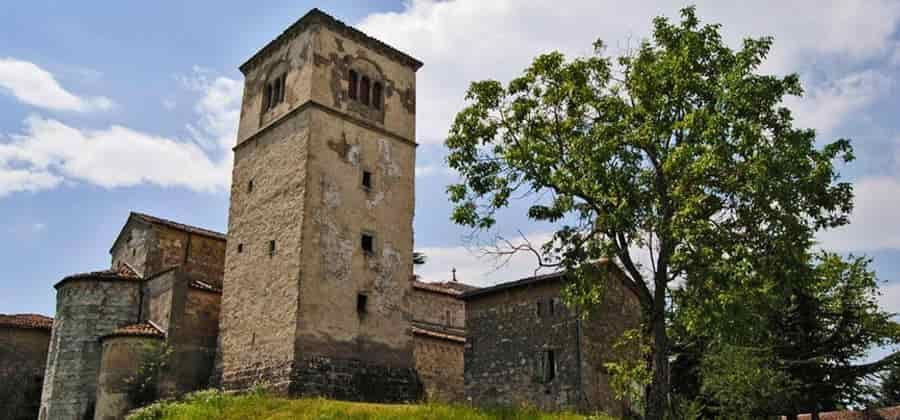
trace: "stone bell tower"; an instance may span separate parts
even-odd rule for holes
[[[222,384],[228,390],[259,386],[294,395],[322,395],[340,399],[375,401],[408,401],[418,398],[420,387],[414,366],[407,305],[412,273],[415,148],[415,76],[422,63],[314,8],[242,65],[245,83],[237,145],[235,149],[221,319]]]

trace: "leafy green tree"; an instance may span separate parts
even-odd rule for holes
[[[888,407],[900,405],[900,365],[896,365],[887,371],[882,380],[879,387],[877,405],[885,407]]]
[[[852,257],[845,259],[834,253],[820,252],[792,272],[755,287],[766,287],[767,293],[754,295],[728,289],[728,283],[691,285],[676,293],[676,301],[694,299],[676,318],[676,324],[685,318],[693,318],[694,330],[686,334],[684,330],[678,337],[706,344],[699,362],[700,394],[722,413],[744,412],[754,416],[811,413],[843,409],[849,406],[866,404],[875,390],[872,385],[880,372],[900,362],[900,352],[869,363],[858,363],[872,348],[900,343],[900,326],[892,320],[893,315],[881,309],[878,303],[878,282],[866,258]],[[735,323],[708,314],[727,313],[731,319],[755,319],[757,328],[746,322]],[[714,296],[724,295],[741,297],[722,307]]]
[[[669,366],[670,287],[674,282],[713,278],[733,282],[727,273],[736,270],[763,274],[796,264],[811,244],[815,230],[846,224],[853,191],[848,183],[838,183],[833,161],[852,158],[849,140],[840,140],[817,149],[814,131],[794,128],[791,112],[782,105],[785,96],[803,93],[797,75],[781,77],[757,74],[772,44],[772,38],[746,39],[739,50],[730,49],[721,38],[719,25],[701,25],[693,8],[685,8],[677,25],[662,17],[654,19],[653,37],[616,60],[604,55],[602,41],[596,42],[596,55],[568,60],[559,52],[538,56],[524,74],[505,85],[493,80],[472,83],[467,95],[468,105],[458,113],[447,140],[448,164],[460,173],[463,181],[447,188],[455,207],[452,217],[455,223],[488,230],[496,223],[497,211],[508,206],[513,198],[531,194],[541,198],[526,213],[532,219],[560,224],[552,241],[542,246],[540,263],[575,270],[583,264],[604,257],[616,258],[628,274],[627,287],[636,295],[642,308],[644,329],[651,347],[648,364],[651,379],[645,393],[647,419],[663,419],[670,391]],[[650,249],[652,261],[643,268],[632,251],[636,248]]]

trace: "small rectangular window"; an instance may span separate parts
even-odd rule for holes
[[[361,236],[361,247],[364,252],[368,254],[374,254],[374,236],[372,235],[363,233]]]
[[[271,84],[266,84],[264,88],[263,106],[263,110],[266,111],[272,107],[272,100],[273,102],[272,93],[272,88]]]
[[[540,356],[537,375],[536,374],[538,380],[543,383],[549,383],[555,378],[556,372],[556,356],[554,350],[545,350],[539,354]]]
[[[370,94],[371,96],[370,87],[370,80],[367,76],[362,76],[360,84],[360,102],[368,106],[370,103]]]
[[[350,70],[348,80],[349,78],[348,85],[348,94],[349,98],[354,100],[358,98],[358,82],[359,78],[357,72],[353,70]]]
[[[271,240],[270,242],[269,240],[269,255],[270,257],[275,255],[276,251],[276,242],[275,240]]]
[[[361,315],[366,313],[367,311],[367,298],[368,298],[366,294],[361,293],[357,295],[357,312]]]
[[[363,171],[362,176],[362,184],[363,188],[367,189],[367,190],[372,188],[372,173],[368,171]]]
[[[539,318],[543,317],[543,305],[541,301],[537,301],[536,304],[536,314]]]
[[[237,252],[240,253],[244,252],[243,251],[243,244],[238,244],[237,248]]]
[[[381,83],[377,82],[373,84],[372,97],[372,104],[375,109],[381,109],[382,105],[383,88]]]
[[[254,189],[254,181],[252,180],[250,180],[247,185],[247,191],[248,193],[252,193]]]

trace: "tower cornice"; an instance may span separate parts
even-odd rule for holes
[[[316,8],[315,8],[299,19],[276,38],[270,42],[239,67],[240,71],[245,75],[259,64],[281,45],[315,24],[321,24],[326,26],[346,37],[367,46],[369,48],[410,67],[415,71],[422,67],[423,63],[407,54],[380,41]]]

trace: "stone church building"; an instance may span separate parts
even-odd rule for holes
[[[635,299],[621,287],[621,273],[612,262],[598,263],[597,279],[612,284],[609,300],[594,317],[578,318],[559,302],[559,292],[566,279],[565,273],[534,277],[483,289],[452,281],[424,282],[413,275],[413,234],[415,166],[416,73],[423,63],[317,10],[312,10],[240,66],[245,83],[234,162],[227,235],[133,212],[112,244],[110,269],[67,276],[56,284],[57,308],[50,335],[49,320],[38,322],[31,316],[0,317],[0,358],[2,367],[12,363],[15,346],[47,346],[21,369],[0,369],[0,382],[43,383],[40,397],[22,394],[12,403],[27,418],[46,420],[119,419],[134,406],[128,381],[157,357],[166,363],[156,376],[155,391],[161,397],[174,397],[211,386],[238,392],[258,386],[287,395],[320,395],[338,399],[400,403],[426,399],[487,405],[528,403],[547,409],[605,410],[616,414],[628,409],[612,399],[603,363],[611,357],[612,342],[627,328],[635,327],[639,315]]]

